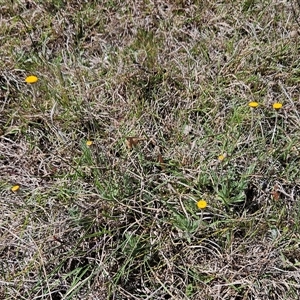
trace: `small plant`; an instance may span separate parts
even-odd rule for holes
[[[183,237],[184,238],[189,242],[191,242],[191,238],[196,231],[199,227],[201,221],[199,220],[194,220],[191,215],[191,217],[189,217],[180,213],[174,213],[172,220],[172,222],[175,227],[180,230]]]

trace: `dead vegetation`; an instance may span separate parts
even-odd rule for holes
[[[0,298],[7,299],[228,299],[298,299],[300,294],[299,275],[300,259],[299,244],[300,192],[299,169],[300,134],[299,67],[299,3],[295,1],[122,1],[10,1],[1,4],[0,147]],[[205,199],[209,206],[200,212],[196,206],[198,199]],[[33,84],[25,84],[25,78],[33,73],[40,80]],[[248,106],[251,100],[260,104],[255,109]],[[284,105],[276,111],[272,105],[277,102]]]

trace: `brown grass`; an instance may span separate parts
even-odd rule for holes
[[[300,290],[299,213],[300,188],[299,173],[300,132],[299,69],[299,3],[278,1],[121,1],[12,1],[1,4],[0,124],[0,298],[13,299],[299,299]],[[36,84],[26,85],[23,79],[33,73],[40,79]],[[196,201],[205,199],[209,206],[203,211],[197,210]],[[255,110],[247,106],[251,100],[261,104]],[[277,112],[272,107],[274,102],[284,103]],[[17,192],[10,191],[13,185],[21,185]],[[226,156],[223,161],[217,160],[220,154]],[[87,140],[94,141],[91,146],[86,145]]]

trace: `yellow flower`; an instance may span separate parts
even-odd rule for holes
[[[221,154],[223,155],[219,155],[218,158],[219,161],[223,161],[225,159],[225,155]]]
[[[88,140],[87,142],[86,140],[86,145],[89,146],[90,146],[94,143],[92,141]]]
[[[38,81],[38,77],[37,77],[33,75],[29,75],[31,76],[27,76],[25,80],[26,82],[27,83],[32,84],[37,82]]]
[[[20,187],[19,185],[14,185],[13,187],[12,185],[11,191],[14,192],[18,191]]]
[[[202,199],[203,200],[199,200],[197,203],[197,207],[200,209],[203,209],[207,207],[207,202],[206,201]]]
[[[259,106],[260,105],[256,102],[249,102],[249,104],[248,104],[251,108],[255,108]]]
[[[277,110],[281,108],[282,108],[283,104],[282,106],[282,103],[274,103],[273,106],[273,108]]]

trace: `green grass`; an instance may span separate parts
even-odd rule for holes
[[[189,1],[158,2],[144,1],[1,1],[0,98],[0,299],[11,299],[254,299],[300,299],[300,241],[299,226],[300,218],[300,123],[298,35],[300,7],[298,1]],[[33,85],[25,84],[25,77],[35,74],[40,80]],[[200,212],[196,204],[201,199],[205,199],[209,205]],[[253,100],[260,105],[254,110],[247,105]],[[276,111],[272,107],[276,101],[284,106]],[[15,193],[10,189],[16,185],[21,186]],[[141,139],[131,145],[133,136]]]

